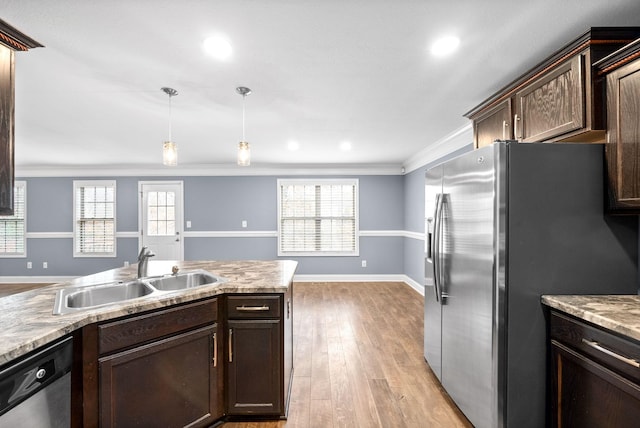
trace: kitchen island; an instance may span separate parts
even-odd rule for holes
[[[10,362],[60,338],[72,336],[74,343],[74,362],[72,374],[72,416],[75,426],[113,426],[134,420],[144,424],[172,421],[177,425],[207,426],[223,417],[241,419],[247,417],[285,418],[293,369],[292,344],[292,281],[297,261],[194,261],[184,262],[151,260],[148,264],[147,277],[171,276],[174,266],[181,273],[197,270],[204,270],[225,280],[213,284],[149,295],[116,303],[78,310],[62,315],[53,315],[56,293],[62,289],[136,280],[136,266],[111,270],[0,299],[0,321],[4,328],[0,343],[0,366],[7,366]]]
[[[636,426],[640,416],[640,295],[544,295],[541,302],[548,307],[549,346],[550,362],[549,375],[550,389],[549,404],[550,426],[578,426],[585,427],[608,426],[627,427]]]

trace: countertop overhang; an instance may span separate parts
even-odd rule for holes
[[[619,334],[640,342],[640,295],[543,295],[541,299],[543,304]]]
[[[2,336],[0,340],[0,366],[37,348],[53,341],[89,324],[132,314],[228,293],[285,293],[290,285],[298,262],[289,260],[203,261],[176,261],[150,260],[148,266],[148,276],[171,274],[172,266],[178,266],[181,272],[202,269],[216,275],[226,278],[228,282],[209,285],[152,296],[148,296],[115,304],[62,315],[53,315],[55,297],[58,290],[71,286],[84,286],[115,281],[128,281],[136,278],[137,265],[114,269],[78,278],[74,280],[0,298],[0,325],[2,329]]]

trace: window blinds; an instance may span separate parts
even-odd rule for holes
[[[75,241],[75,249],[76,255],[113,255],[115,251],[115,184],[110,182],[105,184],[89,184],[75,183],[75,214],[76,218]]]
[[[280,198],[279,215],[279,253],[284,254],[343,255],[356,255],[358,250],[357,239],[358,224],[357,219],[357,180],[336,181],[332,180],[311,182],[299,180],[280,180],[279,185]]]
[[[10,216],[0,216],[0,255],[11,256],[20,256],[26,254],[25,243],[25,222],[26,186],[24,182],[15,182],[14,191],[14,214]]]

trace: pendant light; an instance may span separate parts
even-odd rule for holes
[[[240,166],[250,166],[250,147],[249,143],[245,139],[245,99],[247,95],[251,94],[251,89],[244,87],[237,87],[236,92],[243,96],[242,121],[242,139],[239,143],[238,147],[237,160],[237,164]]]
[[[162,87],[161,90],[166,93],[169,97],[169,136],[168,140],[163,143],[163,164],[167,166],[177,166],[177,147],[176,143],[172,141],[171,128],[171,97],[178,95],[178,93],[175,89],[167,87]]]

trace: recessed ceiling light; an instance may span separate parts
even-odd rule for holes
[[[460,39],[455,36],[447,36],[437,39],[431,46],[431,53],[435,56],[444,56],[451,53],[456,50],[460,43]]]
[[[340,145],[340,150],[345,151],[350,151],[352,147],[352,146],[351,142],[347,141],[343,141]]]
[[[232,48],[230,43],[227,38],[221,35],[215,35],[208,38],[204,40],[203,45],[204,51],[215,58],[219,60],[225,60],[230,57],[232,52]]]
[[[300,146],[298,142],[296,141],[289,141],[287,146],[289,151],[296,151],[298,150]]]

